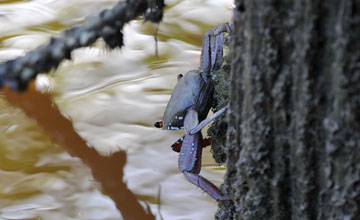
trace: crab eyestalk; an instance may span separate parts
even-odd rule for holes
[[[178,74],[177,78],[178,82],[183,76],[182,74]]]

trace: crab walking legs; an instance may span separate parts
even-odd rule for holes
[[[204,127],[214,119],[219,116],[227,110],[226,106],[213,115],[214,117],[208,118],[211,120],[207,120],[207,123],[197,124],[196,123],[197,120],[193,120],[193,118],[197,118],[197,112],[191,108],[187,112],[184,123],[185,131],[185,136],[181,146],[178,164],[179,169],[184,175],[188,181],[199,187],[213,198],[216,200],[225,200],[228,198],[222,195],[217,187],[212,183],[203,177],[199,175],[201,168],[201,162],[202,148],[205,147],[202,135],[200,130]],[[192,134],[190,133],[196,128],[196,132]],[[187,120],[188,117],[192,120]]]

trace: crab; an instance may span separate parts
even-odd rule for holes
[[[186,179],[203,190],[216,200],[227,200],[228,198],[220,193],[220,190],[212,183],[200,175],[202,148],[210,144],[209,140],[202,137],[201,129],[226,111],[227,107],[221,109],[208,118],[206,118],[212,105],[214,87],[213,82],[213,72],[219,68],[218,64],[218,60],[222,58],[223,54],[223,44],[224,32],[231,32],[231,24],[225,23],[209,30],[204,36],[200,61],[200,68],[195,70],[191,70],[184,75],[178,74],[178,82],[167,105],[162,121],[155,122],[155,127],[163,128],[165,130],[175,130],[184,129],[185,135],[171,146],[173,150],[180,153],[178,163],[179,170],[183,173]]]

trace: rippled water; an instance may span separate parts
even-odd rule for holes
[[[167,4],[164,20],[158,27],[158,57],[155,56],[155,43],[153,34],[157,26],[141,20],[132,21],[124,30],[125,46],[120,50],[109,51],[100,40],[91,48],[80,49],[73,52],[73,60],[62,64],[58,70],[38,77],[36,83],[24,94],[18,94],[7,90],[0,93],[0,219],[172,219],[213,219],[217,204],[210,197],[188,182],[177,168],[177,154],[168,147],[181,136],[182,132],[163,131],[153,127],[153,122],[160,119],[175,83],[177,75],[198,67],[202,37],[207,29],[230,20],[233,4],[231,0],[194,0],[190,1],[170,0]],[[86,16],[96,13],[103,9],[112,7],[118,1],[60,0],[7,0],[0,2],[0,61],[16,57],[31,49],[48,41],[50,36],[57,35],[64,28],[83,22]],[[225,169],[220,168],[213,162],[209,153],[204,153],[202,175],[220,185]],[[41,91],[48,91],[48,95],[35,91],[35,87]]]

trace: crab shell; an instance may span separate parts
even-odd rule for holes
[[[199,118],[199,122],[205,119],[211,107],[214,88],[211,78],[205,82],[202,76],[202,71],[198,70],[192,70],[186,73],[184,77],[180,78],[175,88],[166,108],[163,118],[163,130],[176,130],[183,129],[184,125],[184,120],[186,112],[190,107],[194,107],[198,112]]]

